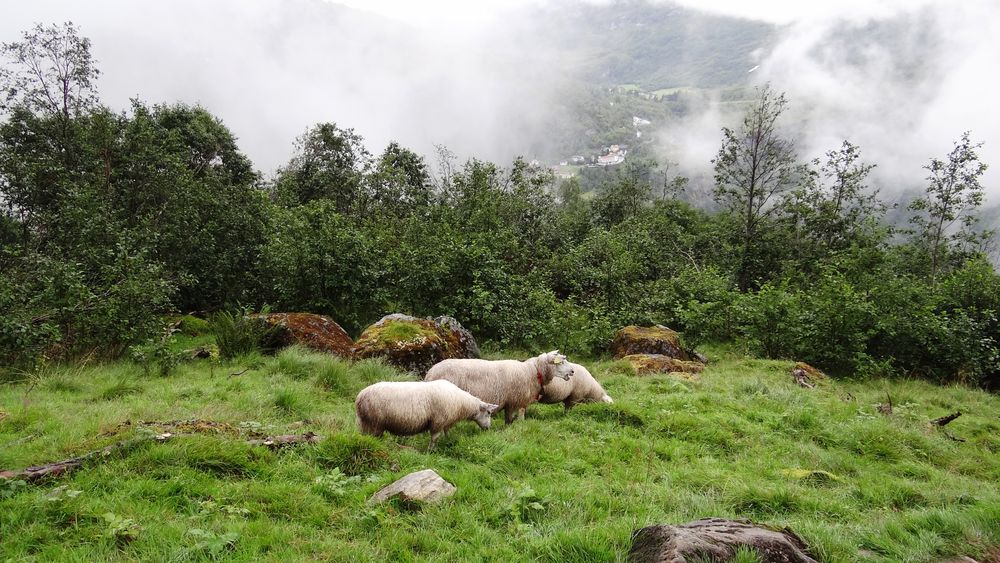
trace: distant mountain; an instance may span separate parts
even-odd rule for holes
[[[571,70],[587,82],[605,85],[633,84],[646,91],[677,87],[715,88],[746,83],[748,71],[760,62],[760,55],[768,49],[776,38],[778,28],[766,23],[705,13],[669,3],[638,0],[621,0],[605,5],[567,1],[544,8],[535,21],[535,33],[548,38],[554,48],[572,54]]]

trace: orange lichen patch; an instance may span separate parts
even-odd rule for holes
[[[282,346],[300,344],[316,350],[327,352],[345,358],[351,358],[354,342],[342,327],[330,317],[308,313],[271,313],[264,316],[265,321],[272,326],[280,327],[278,333],[277,338]]]
[[[702,372],[705,367],[701,362],[680,360],[660,354],[630,354],[621,359],[625,361],[629,362],[633,367],[638,375],[643,375],[659,373],[674,373],[697,374]]]
[[[615,334],[611,346],[611,351],[617,360],[633,354],[654,354],[667,356],[675,359],[687,361],[691,359],[688,353],[682,348],[678,332],[662,326],[642,327],[632,325],[622,328]]]

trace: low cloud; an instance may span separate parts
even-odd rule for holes
[[[753,85],[768,82],[788,96],[790,109],[783,122],[789,135],[796,139],[802,160],[818,157],[847,139],[860,146],[865,160],[879,164],[872,177],[889,198],[924,188],[927,172],[921,168],[933,157],[943,158],[964,131],[971,130],[973,139],[986,142],[979,155],[985,162],[995,164],[983,180],[992,204],[1000,197],[1000,113],[994,110],[992,96],[1000,84],[1000,78],[993,70],[1000,58],[1000,4],[983,0],[958,3],[944,2],[880,3],[869,7],[849,3],[848,8],[801,15],[782,27],[774,47],[762,55],[759,68],[750,75]],[[716,150],[721,142],[718,124],[737,125],[740,114],[716,107],[667,127],[662,136],[677,145],[704,146],[714,137]],[[704,172],[711,164],[704,160],[686,164],[693,173]],[[692,148],[667,153],[685,160]]]

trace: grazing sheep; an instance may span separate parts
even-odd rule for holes
[[[505,422],[510,425],[515,417],[523,419],[525,408],[541,396],[545,387],[557,377],[567,381],[573,374],[573,368],[564,355],[555,350],[524,361],[510,360],[491,361],[476,359],[448,359],[435,364],[426,374],[425,381],[448,380],[482,400],[499,405],[505,412]]]
[[[405,436],[418,434],[427,431],[431,434],[428,450],[433,449],[438,438],[459,420],[473,420],[483,429],[490,429],[492,414],[498,410],[498,405],[485,403],[448,381],[427,382],[380,382],[369,386],[358,393],[355,403],[357,420],[361,433],[380,436],[387,431],[392,434]]]
[[[613,401],[600,384],[592,375],[586,367],[578,364],[570,363],[574,375],[570,381],[555,379],[549,384],[545,386],[543,396],[540,402],[547,404],[562,403],[567,410],[576,405],[583,402],[599,401],[607,403],[613,403]]]

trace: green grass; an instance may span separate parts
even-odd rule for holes
[[[797,388],[788,374],[791,363],[740,358],[723,350],[708,350],[714,361],[696,383],[664,376],[637,377],[611,361],[588,363],[616,403],[583,405],[565,413],[560,405],[532,405],[525,421],[481,432],[473,423],[460,423],[428,454],[426,436],[373,438],[357,434],[353,410],[354,393],[372,381],[407,378],[378,361],[346,362],[295,347],[268,358],[253,353],[213,366],[208,360],[182,363],[170,377],[142,377],[142,368],[127,363],[51,368],[30,382],[0,386],[0,469],[13,469],[69,457],[150,431],[129,422],[206,419],[230,424],[223,432],[176,436],[163,444],[147,441],[60,478],[35,485],[0,483],[0,560],[229,560],[442,561],[484,560],[623,561],[633,529],[656,523],[681,523],[707,516],[742,518],[794,529],[823,561],[932,561],[955,555],[981,556],[1000,546],[1000,398],[958,386],[940,387],[917,381],[825,381],[815,391]],[[436,506],[370,505],[365,500],[381,487],[409,472],[430,467],[459,487],[456,495]],[[324,436],[322,443],[273,451],[244,442],[249,436],[307,431]],[[965,413],[947,428],[967,442],[956,442],[927,425],[927,420],[958,409]],[[874,412],[889,390],[896,408],[891,418]],[[738,560],[755,561],[747,551]]]

